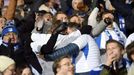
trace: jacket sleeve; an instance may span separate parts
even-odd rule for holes
[[[27,13],[29,14],[23,18],[25,19],[19,20],[21,21],[17,24],[21,25],[17,27],[18,30],[20,34],[31,33],[31,32],[34,28],[35,19],[35,15],[34,12],[29,12],[31,13]]]
[[[47,54],[44,56],[46,60],[48,60],[52,61],[62,56],[67,55],[73,56],[74,55],[78,55],[78,54],[80,50],[81,49],[85,47],[87,43],[87,40],[85,36],[81,36],[79,37],[74,41],[66,46],[58,49],[56,50],[52,53],[51,54]],[[86,34],[85,33],[85,35],[86,35]]]
[[[12,20],[14,17],[16,8],[17,2],[17,0],[10,0],[9,5],[5,13],[4,12],[4,17],[8,20]]]
[[[45,43],[41,48],[41,54],[45,54],[43,55],[50,53],[52,53],[57,40],[58,36],[58,34],[53,34],[48,41],[46,45]]]
[[[35,11],[38,11],[39,6],[45,1],[41,0],[37,0],[35,1],[33,0],[33,3],[31,5],[31,11],[24,17],[25,18],[20,21],[22,23],[19,23],[20,26],[17,28],[21,34],[27,33],[31,33],[34,28],[35,20]],[[27,1],[28,1],[29,0],[27,0]],[[21,24],[22,25],[20,25],[20,24]]]
[[[70,55],[71,56],[75,54],[78,54],[79,52],[79,47],[75,44],[71,43],[66,46],[61,48],[60,48],[56,50],[52,53],[51,54],[47,54],[43,57],[45,57],[45,60],[49,61],[53,61],[62,56],[66,55]]]
[[[105,65],[103,65],[103,68],[101,72],[100,71],[100,75],[110,75],[110,67]]]
[[[88,25],[92,26],[92,30],[91,33],[94,37],[98,36],[106,27],[107,25],[106,24],[103,20],[98,23],[97,20],[96,20],[99,9],[96,7],[96,9],[95,7],[88,18]]]
[[[101,32],[104,31],[107,26],[107,24],[103,21],[105,20],[101,20],[93,29],[92,27],[92,32],[91,32],[94,38],[95,37],[97,36],[100,35]]]
[[[24,45],[24,53],[25,59],[28,63],[29,64],[33,66],[41,75],[42,73],[42,68],[37,58],[37,57],[34,52],[33,52],[31,47],[30,46],[31,40],[32,42],[30,35],[26,40],[25,44]]]
[[[98,12],[99,12],[99,10],[96,6],[96,9],[95,7],[88,18],[88,25],[90,25],[94,28],[97,23],[97,20],[96,20]]]

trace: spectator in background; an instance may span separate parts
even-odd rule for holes
[[[124,47],[120,42],[119,42],[115,40],[108,40],[106,44],[106,52],[107,56],[105,64],[104,63],[103,68],[100,75],[127,75],[127,70],[129,66],[129,62],[125,59],[123,58],[124,50],[125,52]]]
[[[16,75],[33,75],[32,71],[29,65],[28,65],[24,63],[25,64],[20,64],[16,69]]]
[[[45,5],[49,8],[51,13],[54,15],[57,13],[58,10],[59,12],[60,6],[59,2],[58,2],[54,0],[48,0],[49,1],[45,2]]]
[[[54,61],[53,66],[54,75],[74,75],[74,67],[72,63],[71,57],[69,56],[63,56],[59,58]]]
[[[0,0],[0,4],[1,2],[0,6],[1,10],[0,14],[1,12],[0,17],[0,35],[2,31],[7,21],[8,19],[8,21],[13,19],[16,6],[17,2],[17,0],[10,0],[9,3],[9,8],[8,6],[4,6],[4,1],[8,1],[6,0]],[[11,11],[11,9],[12,9],[12,10]],[[2,36],[0,36],[0,37],[1,37]]]
[[[0,45],[2,42],[2,36],[1,38],[2,31],[5,25],[6,21],[6,19],[5,18],[1,16],[0,19]]]
[[[3,17],[5,17],[9,22],[9,20],[13,20],[14,16],[15,16],[15,12],[17,4],[17,0],[10,0],[8,6],[5,6],[3,7],[1,12]]]
[[[50,29],[52,25],[52,21],[53,17],[51,13],[49,12],[45,12],[47,11],[44,10],[36,12],[36,17],[35,26],[32,32],[35,33],[43,33],[48,34]]]
[[[129,44],[128,45],[126,48],[127,55],[129,59],[132,63],[128,71],[128,74],[126,75],[134,75],[134,41]]]
[[[67,14],[61,11],[58,11],[55,15],[53,19],[53,22],[57,22],[55,21],[60,20],[62,22],[68,22],[68,18]]]
[[[15,61],[12,59],[6,56],[4,56],[0,55],[0,74],[5,75],[16,75],[15,68]]]
[[[112,39],[122,42],[123,46],[124,44],[125,46],[126,38],[125,34],[121,31],[120,30],[118,27],[118,25],[114,22],[114,18],[113,14],[109,11],[105,11],[102,15],[102,19],[105,19],[106,22],[107,21],[109,20],[108,26],[106,28],[98,37],[95,37],[96,42],[103,53],[103,50],[105,50],[106,41]],[[104,18],[108,18],[106,19]]]
[[[0,46],[0,55],[3,55],[11,57],[15,61],[17,66],[22,63],[28,63],[26,64],[30,65],[38,71],[38,73],[42,74],[40,73],[42,73],[42,69],[38,61],[36,56],[32,50],[31,50],[28,42],[26,43],[24,44],[26,45],[22,45],[22,42],[19,38],[19,34],[15,27],[13,26],[8,26],[4,27],[4,28],[2,32],[2,44]]]

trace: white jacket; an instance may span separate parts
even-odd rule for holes
[[[75,59],[76,73],[79,73],[88,72],[92,70],[98,66],[100,65],[100,56],[99,47],[98,49],[97,45],[94,40],[90,35],[85,35],[87,34],[81,35],[81,33],[79,31],[79,30],[76,31],[70,34],[65,36],[64,34],[64,36],[62,35],[58,36],[58,37],[55,47],[57,48],[55,49],[61,48],[69,44],[69,43],[73,43],[77,45],[79,47],[80,51],[80,52],[76,58]],[[43,44],[44,44],[48,41],[48,37],[49,39],[51,35],[43,34],[32,34],[32,36],[31,36],[33,41],[34,41],[31,45],[34,50],[37,50],[38,48],[38,52],[39,50]],[[84,51],[83,49],[84,47]]]
[[[100,52],[98,47],[97,44],[96,44],[94,39],[89,35],[84,34],[79,37],[73,42],[71,43],[74,43],[78,45],[79,49],[81,49],[79,54],[78,55],[75,60],[76,72],[77,73],[79,73],[88,72],[92,70],[98,66],[100,65]]]

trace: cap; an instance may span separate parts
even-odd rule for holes
[[[2,72],[7,69],[10,65],[15,64],[15,61],[12,59],[6,56],[1,55],[0,58],[0,72]]]

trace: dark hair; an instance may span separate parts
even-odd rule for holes
[[[106,48],[108,44],[111,43],[116,43],[120,48],[121,49],[125,50],[124,49],[124,45],[118,41],[113,39],[111,39],[107,41],[106,44]]]
[[[80,17],[78,15],[74,14],[69,16],[69,20],[73,17]]]
[[[66,56],[63,56],[55,60],[52,67],[53,69],[54,74],[56,75],[57,71],[57,68],[60,67],[59,64],[62,59],[67,58],[72,58],[68,55],[64,55]]]
[[[32,75],[34,75],[32,72],[31,68],[28,64],[24,63],[23,64],[21,63],[20,65],[16,67],[16,75],[21,75],[24,69],[26,68],[30,68]]]
[[[80,24],[73,22],[69,22],[68,25],[68,27],[72,28],[77,29],[80,27]]]
[[[132,54],[134,54],[134,41],[130,43],[126,48],[127,56],[130,60],[130,61],[134,61],[131,57]]]
[[[80,17],[78,15],[74,14],[70,16],[69,17],[69,21],[70,23],[70,19],[74,17]],[[80,28],[82,27],[82,24],[80,24],[76,26],[78,26],[78,28]]]
[[[113,14],[113,12],[109,10],[105,10],[102,14],[103,17],[104,15],[109,13]]]
[[[58,21],[53,22],[51,27],[49,31],[49,33],[55,33],[56,28],[60,25],[61,21],[60,20],[56,20]]]

